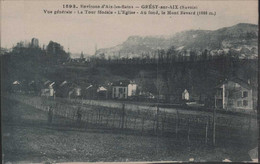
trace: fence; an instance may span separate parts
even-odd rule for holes
[[[113,129],[128,130],[132,130],[138,133],[145,134],[164,135],[173,136],[177,138],[186,138],[189,143],[192,141],[215,144],[217,138],[226,139],[239,138],[243,140],[249,136],[254,132],[257,131],[257,122],[255,118],[248,116],[238,116],[219,114],[207,112],[186,111],[179,109],[170,109],[155,107],[143,106],[131,104],[114,103],[112,106],[110,103],[87,100],[71,100],[58,98],[56,99],[49,99],[45,97],[36,97],[21,95],[9,95],[9,98],[14,99],[18,101],[32,106],[38,109],[48,112],[48,107],[52,107],[54,110],[54,115],[65,117],[88,127],[88,125],[95,125],[95,127],[99,127]]]

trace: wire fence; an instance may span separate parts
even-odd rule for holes
[[[118,129],[123,131],[130,130],[136,133],[158,135],[164,135],[179,138],[186,138],[188,142],[194,141],[207,144],[211,143],[215,144],[216,140],[220,138],[226,140],[232,140],[235,138],[241,140],[246,140],[256,132],[258,128],[256,118],[249,116],[238,116],[218,114],[210,112],[201,114],[188,111],[184,112],[180,109],[175,109],[173,110],[156,107],[147,107],[135,106],[132,109],[124,103],[120,104],[118,103],[112,107],[110,106],[100,105],[96,103],[94,105],[91,101],[77,100],[72,100],[57,98],[55,99],[43,97],[35,97],[23,95],[10,95],[9,98],[14,99],[22,103],[29,105],[46,112],[52,120],[53,116],[60,116],[68,119],[76,123],[79,127],[83,127],[87,128],[90,124],[97,128],[100,127],[110,129]]]

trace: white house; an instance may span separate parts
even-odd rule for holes
[[[117,83],[113,83],[112,88],[112,98],[117,99],[127,99],[128,95],[128,84],[130,83],[124,82],[115,82]]]
[[[79,87],[75,87],[74,90],[76,96],[81,96],[81,88]]]
[[[130,82],[130,84],[128,86],[128,95],[127,93],[128,97],[133,96],[137,95],[136,94],[137,88],[137,84],[133,83],[135,82]]]
[[[253,109],[253,92],[252,88],[250,84],[239,79],[232,79],[228,80],[225,80],[224,82],[217,86],[217,89],[215,97],[215,106],[220,108],[227,109],[233,108],[242,109]]]
[[[182,93],[182,100],[190,100],[190,96],[188,90],[186,88]]]
[[[52,82],[48,80],[48,82],[47,80],[44,84],[45,87],[42,89],[41,90],[41,96],[51,96],[51,97],[55,95],[55,93],[54,86],[55,82]]]

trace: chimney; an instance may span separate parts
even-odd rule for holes
[[[249,78],[248,80],[248,84],[251,84],[251,82]]]

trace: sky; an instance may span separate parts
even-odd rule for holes
[[[22,40],[30,40],[34,37],[39,39],[40,45],[47,45],[50,40],[55,41],[63,45],[65,50],[74,53],[83,53],[92,55],[95,51],[95,45],[98,49],[115,46],[125,41],[129,36],[136,35],[144,36],[159,35],[171,35],[177,32],[193,29],[215,30],[224,27],[232,26],[239,23],[247,23],[258,24],[258,0],[240,1],[233,0],[229,1],[218,0],[210,1],[205,0],[199,1],[170,1],[166,0],[160,1],[134,0],[124,1],[81,1],[77,0],[71,1],[37,1],[33,0],[27,1],[22,0],[16,1],[12,1],[1,1],[1,47],[10,48],[18,42]],[[199,11],[216,11],[216,16],[170,16],[128,15],[82,15],[62,15],[44,14],[43,9],[54,10],[67,10],[62,8],[62,4],[71,4],[72,2],[77,5],[100,4],[132,5],[137,6],[153,4],[166,5],[174,5],[197,6]]]

